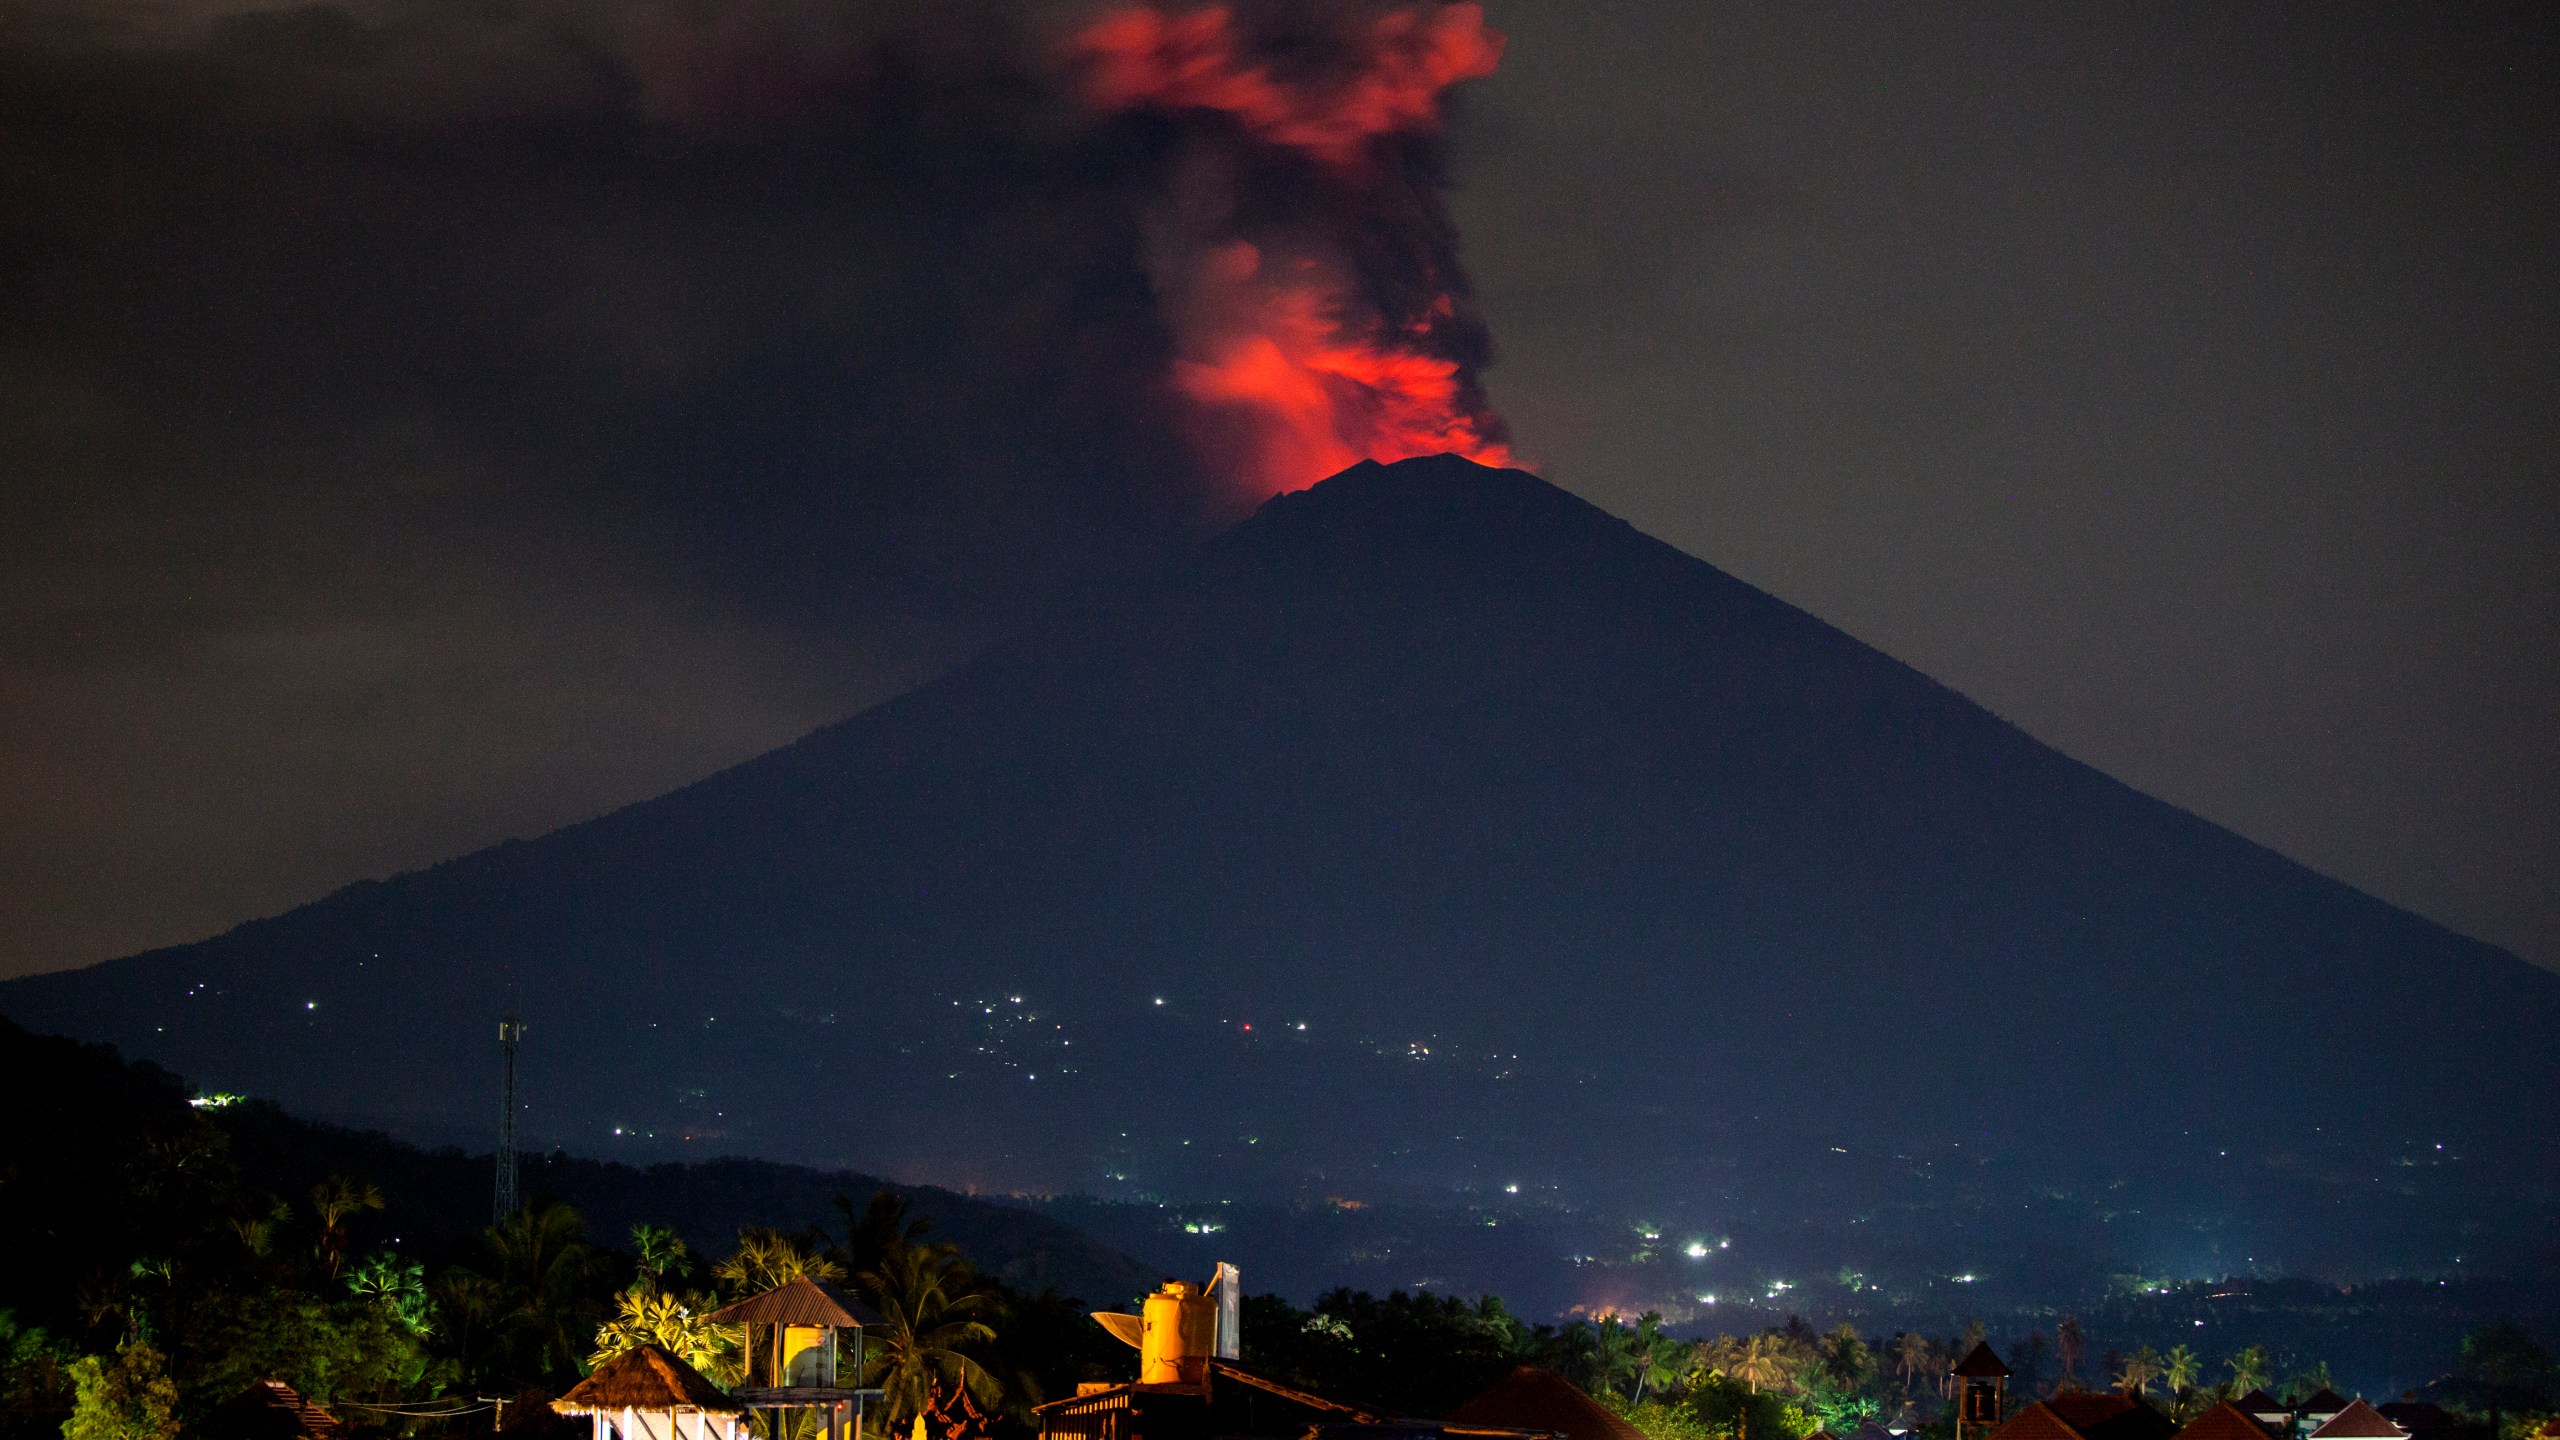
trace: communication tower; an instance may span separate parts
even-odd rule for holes
[[[499,1028],[502,1054],[502,1103],[496,1156],[492,1224],[503,1225],[519,1208],[518,1173],[515,1134],[516,1099],[515,1084],[517,1051],[524,1027],[516,1017],[510,1016],[501,1019]]]

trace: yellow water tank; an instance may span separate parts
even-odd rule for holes
[[[1215,1353],[1217,1313],[1216,1301],[1186,1281],[1170,1280],[1144,1301],[1142,1319],[1140,1384],[1200,1384],[1206,1381],[1209,1361]]]

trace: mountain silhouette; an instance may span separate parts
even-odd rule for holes
[[[527,1020],[520,1129],[540,1143],[626,1159],[733,1153],[1001,1190],[1271,1200],[1340,1197],[1794,1218],[1918,1259],[1965,1236],[2102,1246],[2138,1265],[2478,1266],[2549,1231],[2560,1128],[2560,978],[2368,897],[2072,761],[1894,659],[1526,474],[1440,457],[1356,468],[1268,505],[1164,574],[1074,603],[910,694],[658,800],[326,899],[204,942],[0,986],[0,1010],[316,1116],[483,1144],[495,1125],[495,1018]]]

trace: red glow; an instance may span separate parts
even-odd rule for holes
[[[1456,298],[1444,288],[1415,315],[1383,315],[1329,252],[1313,245],[1273,250],[1233,235],[1187,231],[1158,255],[1158,282],[1179,347],[1171,382],[1194,409],[1195,437],[1211,464],[1234,469],[1258,497],[1300,488],[1367,458],[1385,462],[1446,451],[1495,466],[1514,463],[1492,416],[1476,403],[1461,364],[1433,345],[1434,328],[1457,316]],[[1504,44],[1472,3],[1411,7],[1379,15],[1352,38],[1345,64],[1326,77],[1284,81],[1247,57],[1230,10],[1218,6],[1175,15],[1148,8],[1114,11],[1088,28],[1076,41],[1088,99],[1102,110],[1212,111],[1230,118],[1252,141],[1301,155],[1329,172],[1354,207],[1372,181],[1373,140],[1434,127],[1445,88],[1493,72]]]
[[[1239,56],[1232,13],[1222,5],[1173,16],[1150,8],[1110,13],[1085,30],[1076,44],[1088,62],[1087,97],[1105,111],[1206,109],[1229,114],[1258,138],[1341,166],[1358,164],[1368,141],[1383,134],[1428,128],[1437,121],[1439,94],[1452,84],[1494,73],[1505,39],[1484,26],[1480,5],[1465,3],[1389,12],[1372,21],[1357,70],[1343,82],[1324,86],[1287,84]]]

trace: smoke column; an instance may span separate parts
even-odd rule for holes
[[[1314,36],[1256,30],[1223,6],[1176,14],[1149,8],[1114,10],[1085,28],[1072,43],[1084,101],[1103,114],[1164,117],[1182,134],[1162,201],[1150,217],[1148,265],[1175,347],[1169,383],[1181,400],[1189,439],[1205,467],[1260,497],[1304,487],[1353,463],[1451,451],[1488,464],[1512,464],[1503,424],[1485,404],[1478,375],[1491,345],[1473,310],[1439,185],[1437,143],[1442,96],[1454,84],[1493,73],[1504,45],[1473,3],[1373,11]]]

